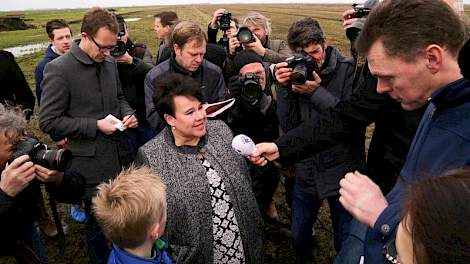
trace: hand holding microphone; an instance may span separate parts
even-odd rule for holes
[[[279,152],[276,143],[262,143],[255,145],[253,141],[246,135],[241,134],[234,137],[232,141],[232,148],[238,153],[246,157],[254,164],[260,166],[264,166],[269,162],[267,161],[272,161],[279,158]]]

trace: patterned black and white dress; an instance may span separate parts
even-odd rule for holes
[[[201,161],[206,170],[206,175],[210,186],[213,226],[214,248],[214,263],[224,263],[232,264],[245,263],[245,260],[242,241],[237,221],[230,198],[227,192],[223,181],[217,172],[203,156],[200,160]]]

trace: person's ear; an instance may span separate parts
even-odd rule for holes
[[[155,224],[151,227],[151,231],[150,235],[152,240],[156,240],[161,236],[160,231],[160,225],[161,224],[157,223]]]
[[[435,44],[431,44],[426,48],[425,52],[426,62],[426,66],[430,71],[430,72],[434,74],[438,72],[442,66],[443,58],[445,50],[440,46]]]
[[[176,55],[181,56],[181,53],[182,49],[178,44],[174,44],[174,51]]]
[[[324,49],[326,49],[326,48],[329,44],[329,38],[325,36],[324,39]]]
[[[175,117],[172,116],[168,114],[164,114],[164,118],[167,124],[168,124],[172,127],[174,127],[176,122],[176,121]]]

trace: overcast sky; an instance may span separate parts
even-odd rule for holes
[[[0,0],[0,11],[35,9],[47,9],[56,8],[60,9],[65,8],[88,8],[94,6],[100,6],[104,7],[113,6],[128,6],[151,5],[179,4],[198,3],[223,4],[230,3],[284,3],[288,2],[303,3],[344,3],[363,2],[363,0],[286,0],[175,0],[171,1],[165,0],[67,0],[63,1],[59,0]],[[465,4],[470,4],[470,0],[464,0]]]

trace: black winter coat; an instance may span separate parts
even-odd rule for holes
[[[30,117],[33,111],[35,102],[35,98],[19,66],[16,62],[13,55],[9,52],[0,50],[0,83],[2,87],[0,90],[0,103],[5,104],[7,103],[20,106],[25,110],[30,110],[25,112],[27,120]]]

